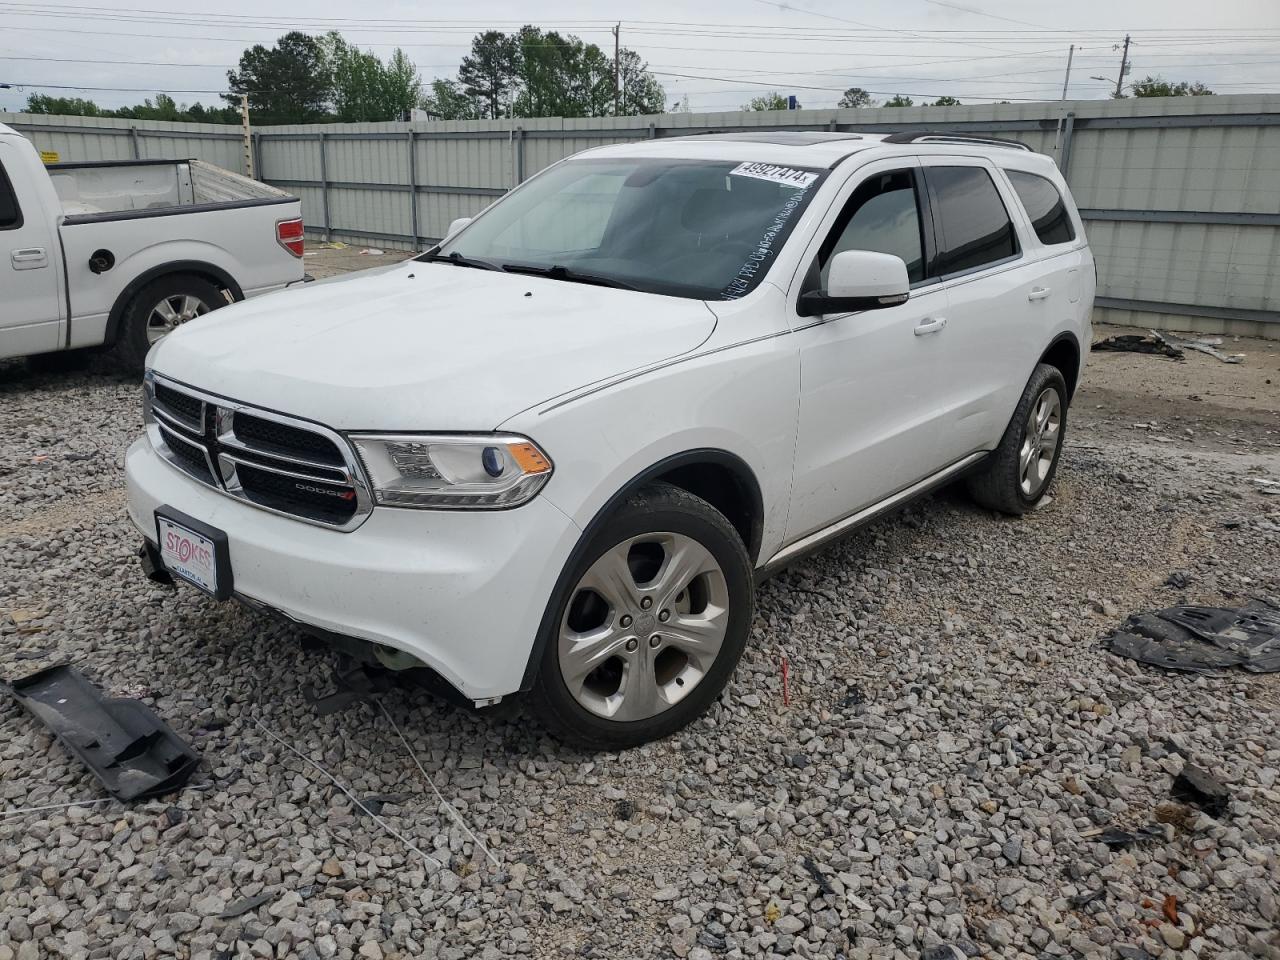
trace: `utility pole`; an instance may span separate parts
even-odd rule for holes
[[[254,166],[248,99],[247,94],[241,94],[240,101],[244,154],[244,164],[247,175],[252,179],[256,178]]]
[[[620,100],[621,96],[620,83],[620,29],[621,25],[619,21],[612,30],[615,38],[615,58],[614,62],[615,102],[615,116],[620,115]]]
[[[1068,92],[1074,51],[1074,43],[1069,47],[1069,52],[1061,100],[1066,100]]]
[[[1123,45],[1122,59],[1114,93],[1114,97],[1118,99],[1122,96],[1123,83],[1124,77],[1129,72],[1128,53],[1130,42],[1130,36],[1126,34]]]

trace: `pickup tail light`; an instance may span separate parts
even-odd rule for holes
[[[278,221],[276,225],[277,242],[295,257],[301,258],[304,253],[304,224],[301,217],[287,220]]]

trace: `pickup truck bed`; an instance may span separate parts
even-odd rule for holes
[[[176,207],[188,208],[179,212],[193,212],[190,208],[216,204],[242,204],[255,200],[277,202],[290,195],[274,187],[199,160],[141,160],[129,162],[95,162],[50,164],[46,167],[65,214],[75,223],[81,217],[113,212],[166,211]]]
[[[30,141],[0,124],[0,292],[0,359],[112,345],[128,366],[140,367],[150,344],[172,326],[230,303],[279,289],[302,278],[302,225],[299,199],[275,188],[198,160],[64,163],[44,167]]]

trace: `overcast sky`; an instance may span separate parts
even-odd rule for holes
[[[167,12],[157,0],[102,0],[94,7],[0,0],[0,83],[32,85],[0,92],[0,109],[20,109],[29,91],[89,98],[106,107],[133,104],[162,90],[181,102],[218,103],[227,73],[247,45],[270,42],[291,28],[317,33],[336,28],[350,41],[386,57],[397,44],[417,63],[424,81],[453,75],[474,34],[483,29],[514,30],[524,22],[577,35],[612,51],[610,24],[621,19],[623,45],[639,51],[664,85],[669,104],[687,96],[693,110],[734,110],[759,93],[795,94],[805,107],[833,107],[846,86],[863,86],[880,99],[902,92],[919,102],[946,94],[969,102],[1059,99],[1070,44],[1077,45],[1069,89],[1071,98],[1105,98],[1114,85],[1124,34],[1133,34],[1131,80],[1150,75],[1202,81],[1219,93],[1280,92],[1280,0],[797,0],[780,4],[762,0],[650,0],[644,3],[579,0],[474,0],[464,3],[221,0],[217,4],[172,6]]]

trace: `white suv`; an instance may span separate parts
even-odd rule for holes
[[[756,133],[670,139],[592,149],[547,168],[420,257],[383,272],[240,303],[186,325],[151,350],[145,382],[146,435],[127,452],[128,511],[147,541],[144,565],[178,575],[209,593],[277,613],[389,669],[431,669],[476,707],[524,691],[550,731],[589,748],[621,748],[668,734],[700,715],[724,688],[749,636],[756,581],[802,554],[927,490],[963,476],[981,504],[1015,514],[1031,508],[1053,482],[1071,398],[1087,352],[1096,275],[1078,214],[1053,161],[1012,142],[933,134]]]

